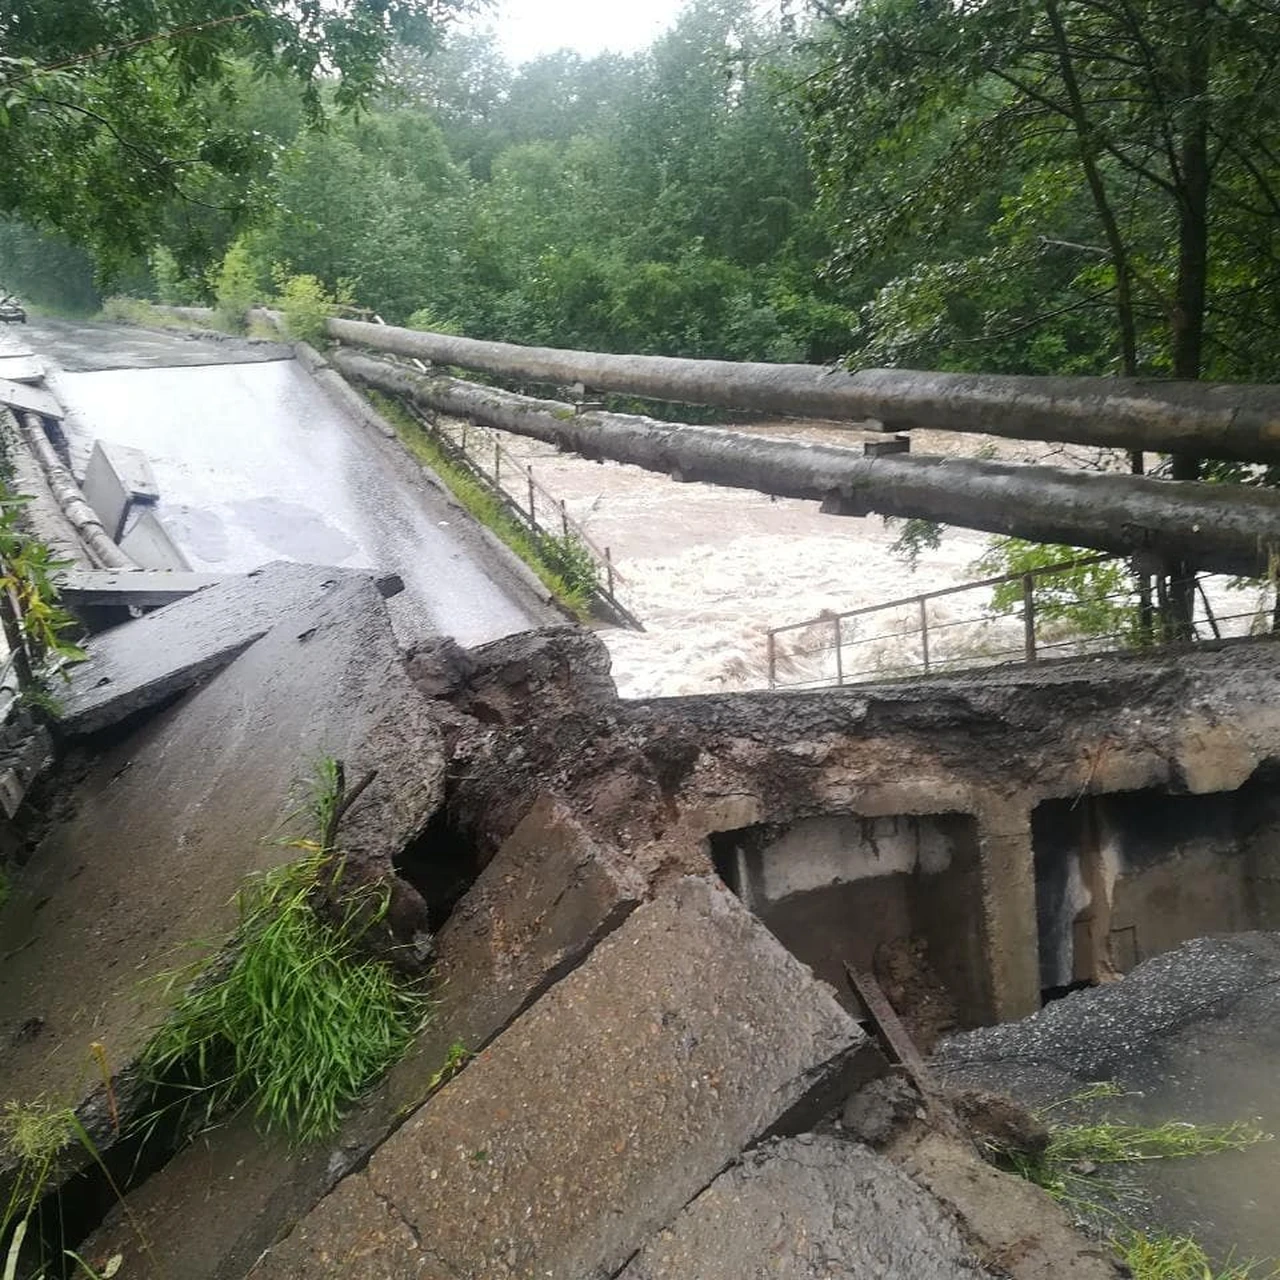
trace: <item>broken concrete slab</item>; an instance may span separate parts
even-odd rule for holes
[[[34,412],[42,417],[60,420],[64,417],[64,410],[53,394],[42,386],[34,386],[0,377],[0,401],[19,413]]]
[[[159,487],[147,454],[139,449],[98,439],[94,443],[82,482],[83,495],[95,511],[109,536],[119,543],[131,504],[153,505],[159,501]]]
[[[136,513],[119,539],[120,549],[145,570],[190,572],[191,565],[154,510],[144,509]]]
[[[449,938],[448,959],[435,970],[442,996],[435,1020],[473,1051],[559,977],[574,967],[602,937],[613,931],[646,895],[645,881],[614,851],[607,851],[590,839],[564,806],[544,796],[519,825],[452,914],[441,936]]]
[[[408,1054],[353,1113],[331,1142],[305,1151],[257,1134],[252,1116],[242,1115],[183,1149],[168,1166],[127,1197],[127,1216],[120,1211],[83,1248],[86,1255],[105,1259],[122,1253],[124,1274],[155,1275],[161,1280],[240,1280],[262,1253],[317,1203],[348,1169],[363,1162],[377,1145],[439,1085],[441,1069],[455,1044],[473,1053],[486,1045],[543,991],[573,967],[638,904],[646,887],[616,852],[595,845],[563,807],[547,799],[538,803],[455,909],[438,936],[433,985],[440,1001],[431,1021]],[[200,1196],[199,1224],[194,1230],[185,1209],[194,1193]],[[142,1249],[135,1223],[148,1241]],[[403,1227],[390,1223],[396,1240]]]
[[[230,663],[281,618],[322,598],[330,585],[365,577],[348,570],[275,562],[244,576],[233,578],[97,636],[88,647],[89,659],[71,669],[69,683],[59,691],[59,726],[72,736],[91,734],[162,703]]]
[[[420,833],[442,798],[443,766],[440,736],[430,708],[408,679],[381,598],[369,576],[330,570],[277,579],[291,588],[267,634],[202,689],[106,750],[86,772],[75,811],[57,822],[15,881],[12,899],[0,913],[0,928],[7,954],[0,972],[0,1044],[4,1045],[5,1096],[24,1102],[41,1095],[60,1104],[79,1103],[96,1078],[86,1067],[90,1043],[101,1043],[118,1083],[167,1005],[165,986],[153,979],[198,957],[202,943],[216,946],[235,921],[234,896],[246,875],[298,856],[280,841],[283,820],[306,800],[306,782],[324,756],[344,759],[351,778],[378,771],[340,828],[340,840],[391,873],[391,857]],[[204,593],[172,607],[216,622]],[[268,606],[250,593],[239,597],[261,618]],[[110,1130],[94,1137],[102,1148],[113,1139]]]
[[[61,571],[58,580],[61,601],[70,609],[121,606],[152,609],[175,602],[206,588],[213,587],[235,575],[141,570],[93,570],[76,569]]]
[[[748,1144],[771,1131],[797,1131],[883,1063],[827,986],[818,982],[718,883],[689,877],[634,912],[580,967],[556,985],[375,1153],[366,1170],[352,1175],[261,1262],[254,1277],[305,1277],[560,1276],[591,1280],[612,1275]],[[408,1230],[387,1231],[397,1217]]]
[[[38,385],[44,381],[45,371],[43,363],[32,355],[12,354],[5,351],[0,353],[0,380],[30,385]]]
[[[825,1280],[861,1280],[872,1275],[913,1280],[979,1280],[988,1274],[975,1263],[955,1224],[938,1203],[890,1162],[856,1143],[823,1136],[806,1135],[761,1146],[714,1180],[667,1228],[653,1238],[621,1273],[617,1280],[774,1280],[778,1277],[821,1277]]]

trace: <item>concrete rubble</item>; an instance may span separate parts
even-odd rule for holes
[[[347,1178],[254,1272],[255,1277],[384,1276],[572,1276],[595,1280],[613,1275],[746,1145],[772,1131],[803,1130],[857,1082],[878,1070],[878,1056],[852,1019],[725,889],[689,878],[635,911],[576,971],[556,985],[376,1153],[365,1171]]]
[[[326,584],[350,576],[350,572],[322,567],[277,563],[207,588],[179,602],[180,608],[163,608],[98,636],[89,648],[89,660],[70,668],[68,682],[59,692],[59,723],[63,732],[74,735],[94,733],[144,711],[155,708],[229,664],[283,616],[305,604]]]
[[[258,1136],[248,1115],[197,1139],[128,1194],[128,1211],[149,1237],[145,1252],[120,1210],[84,1246],[91,1260],[126,1254],[126,1273],[164,1280],[389,1276],[660,1280],[728,1275],[946,1277],[987,1272],[1028,1280],[1104,1280],[1114,1269],[1037,1191],[993,1171],[956,1135],[931,1132],[911,1105],[893,1112],[872,1156],[838,1126],[850,1094],[885,1065],[856,1023],[851,994],[814,979],[800,933],[789,953],[769,930],[764,897],[747,906],[718,880],[770,857],[810,858],[805,825],[837,814],[864,862],[903,853],[839,945],[858,946],[901,916],[929,941],[919,954],[968,1026],[1039,1004],[1032,811],[1094,791],[1246,789],[1240,820],[1260,850],[1269,840],[1266,761],[1280,757],[1280,683],[1263,648],[1125,663],[853,691],[619,702],[600,641],[575,627],[546,628],[467,651],[439,636],[400,651],[374,580],[350,571],[282,565],[208,588],[94,640],[94,658],[68,690],[60,731],[79,776],[0,914],[0,1048],[4,1096],[94,1099],[84,1047],[103,1042],[127,1106],[127,1068],[165,1004],[154,982],[192,940],[224,937],[243,876],[295,855],[267,838],[298,801],[297,780],[322,755],[344,759],[349,782],[377,773],[340,828],[351,874],[392,886],[386,955],[415,970],[433,956],[437,1015],[412,1049],[327,1142],[299,1151]],[[796,882],[817,893],[845,872],[830,839]]]
[[[954,1221],[933,1199],[889,1161],[850,1141],[808,1135],[762,1145],[719,1176],[682,1211],[672,1224],[653,1238],[621,1273],[618,1280],[773,1280],[781,1275],[799,1280],[860,1280],[871,1275],[916,1280],[980,1280],[990,1274],[977,1264]]]
[[[390,857],[419,834],[441,800],[444,764],[439,728],[406,675],[377,590],[369,576],[349,571],[280,570],[266,576],[276,589],[253,606],[251,585],[239,623],[219,613],[215,593],[195,596],[136,624],[214,651],[228,644],[243,650],[218,677],[88,761],[71,803],[57,816],[0,914],[6,956],[0,971],[0,1026],[5,1096],[23,1103],[41,1097],[80,1102],[102,1081],[86,1064],[89,1044],[98,1042],[117,1077],[117,1100],[126,1107],[127,1069],[168,1001],[160,975],[187,963],[235,923],[233,899],[245,876],[298,856],[285,840],[297,831],[285,819],[306,802],[306,774],[326,755],[343,759],[354,779],[364,770],[379,771],[350,814],[342,832],[354,857],[370,861],[370,873],[391,877]],[[406,944],[426,927],[426,910],[414,890],[392,877]],[[109,1127],[96,1136],[108,1147],[114,1136]]]
[[[154,1268],[166,1280],[239,1280],[264,1250],[326,1194],[351,1167],[361,1165],[391,1131],[439,1086],[441,1069],[455,1045],[475,1054],[627,917],[643,896],[646,886],[610,852],[592,843],[561,807],[545,800],[530,812],[449,917],[437,936],[433,984],[440,1002],[434,1017],[407,1055],[349,1117],[332,1141],[301,1152],[282,1140],[263,1139],[250,1116],[239,1116],[180,1151],[165,1169],[128,1197],[129,1218],[117,1210],[85,1247],[96,1256],[124,1255],[128,1275]],[[198,1229],[182,1213],[194,1188],[200,1188],[201,1210]],[[149,1247],[142,1251],[134,1225],[141,1223]]]

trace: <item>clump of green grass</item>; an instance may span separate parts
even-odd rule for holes
[[[589,621],[591,593],[594,585],[594,564],[588,572],[581,567],[580,558],[564,539],[551,535],[540,538],[510,514],[501,501],[455,461],[424,431],[416,420],[392,397],[371,390],[368,397],[395,428],[401,441],[416,457],[436,473],[467,512],[497,535],[535,574],[556,600],[582,622]]]
[[[424,1022],[427,1006],[422,990],[402,983],[387,963],[360,954],[360,939],[386,913],[387,895],[375,889],[362,890],[322,916],[314,909],[317,896],[338,883],[341,861],[324,849],[252,880],[237,897],[241,917],[226,960],[191,984],[149,1044],[143,1059],[153,1078],[188,1089],[190,1099],[210,1118],[247,1103],[269,1130],[283,1131],[301,1142],[320,1138],[335,1129],[346,1107],[401,1057]]]
[[[71,1108],[52,1105],[43,1098],[25,1103],[9,1100],[0,1111],[0,1149],[17,1162],[18,1170],[0,1221],[0,1237],[13,1224],[28,1217],[45,1191],[56,1159],[76,1134],[78,1123]]]
[[[1115,1198],[1120,1189],[1107,1171],[1147,1161],[1210,1155],[1232,1150],[1241,1150],[1271,1137],[1246,1124],[1206,1125],[1170,1121],[1155,1125],[1140,1125],[1103,1119],[1085,1123],[1061,1123],[1053,1117],[1061,1107],[1077,1106],[1121,1094],[1116,1085],[1104,1083],[1091,1086],[1041,1110],[1038,1115],[1049,1126],[1050,1140],[1045,1150],[1037,1156],[1011,1156],[1011,1170],[1040,1186],[1056,1198],[1068,1202],[1087,1213],[1100,1211],[1102,1197]]]
[[[1246,1124],[1204,1125],[1172,1121],[1150,1126],[1106,1120],[1065,1124],[1054,1117],[1063,1109],[1121,1095],[1120,1088],[1111,1083],[1094,1084],[1041,1110],[1037,1115],[1049,1126],[1050,1140],[1045,1150],[1037,1156],[1011,1155],[1006,1167],[1033,1182],[1104,1235],[1137,1280],[1280,1280],[1280,1270],[1257,1263],[1230,1263],[1217,1271],[1202,1247],[1191,1236],[1143,1233],[1130,1229],[1119,1209],[1134,1199],[1134,1189],[1123,1181],[1123,1169],[1148,1161],[1185,1158],[1242,1150],[1272,1137]]]
[[[1220,1268],[1216,1267],[1200,1245],[1190,1236],[1162,1234],[1148,1235],[1140,1232],[1133,1234],[1118,1247],[1121,1256],[1135,1280],[1271,1280],[1280,1275],[1280,1270],[1269,1264],[1229,1262]]]

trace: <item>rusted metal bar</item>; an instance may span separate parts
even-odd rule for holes
[[[937,1090],[926,1064],[893,1007],[872,975],[845,962],[844,969],[853,991],[866,1009],[881,1042],[891,1056],[897,1059],[926,1102],[937,1097]]]
[[[927,596],[922,595],[918,598],[923,667],[926,674],[930,669],[930,657],[927,612]]]
[[[837,686],[843,685],[842,635],[841,622],[838,614],[833,619],[835,659],[837,675]]]
[[[769,685],[771,689],[776,687],[776,645],[775,634],[772,630],[767,633],[767,665]]]

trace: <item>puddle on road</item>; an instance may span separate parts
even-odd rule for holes
[[[340,530],[330,524],[317,512],[300,504],[271,497],[261,497],[227,504],[237,520],[265,546],[287,558],[305,562],[342,564],[347,558],[358,554],[358,546]]]

